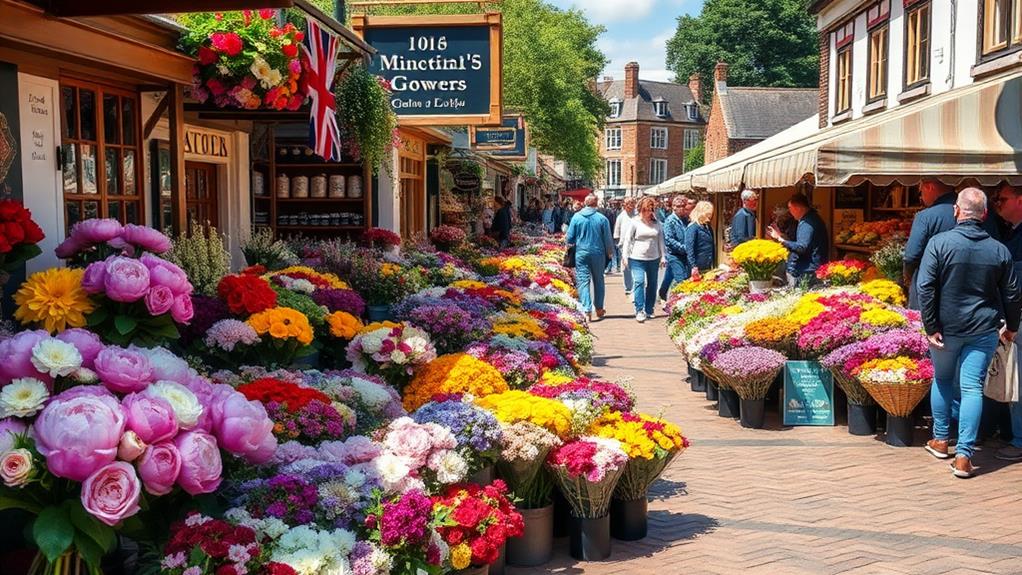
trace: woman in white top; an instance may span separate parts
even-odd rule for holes
[[[655,317],[654,309],[656,303],[659,268],[666,267],[666,252],[662,227],[655,217],[655,199],[647,197],[638,202],[638,215],[632,219],[626,233],[622,255],[632,279],[636,320],[641,323],[647,319]]]

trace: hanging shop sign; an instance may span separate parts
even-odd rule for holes
[[[502,116],[502,21],[499,12],[475,15],[419,16],[352,16],[352,29],[377,51],[371,60],[370,71],[389,81],[391,92],[391,105],[399,120],[399,126],[469,125],[501,126]]]
[[[205,131],[186,129],[184,140],[184,150],[186,154],[211,158],[228,158],[229,154],[227,142],[227,138],[223,135],[213,133]]]
[[[485,152],[492,156],[507,160],[524,161],[528,158],[528,134],[525,119],[520,115],[504,116],[501,127],[470,127],[470,140],[472,148],[478,151]]]
[[[784,426],[834,426],[834,390],[832,374],[817,361],[789,361],[785,363],[784,384],[781,408]]]

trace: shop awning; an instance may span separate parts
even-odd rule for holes
[[[593,190],[586,188],[577,188],[579,189],[566,190],[560,192],[560,196],[565,197],[569,197],[575,200],[584,200],[585,197],[593,193]]]

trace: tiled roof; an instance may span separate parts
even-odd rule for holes
[[[597,84],[597,90],[608,101],[615,99],[623,101],[621,116],[607,119],[617,122],[638,121],[659,121],[692,122],[688,116],[686,105],[696,103],[687,85],[665,82],[658,82],[639,79],[638,98],[625,99],[624,80],[603,81]],[[655,114],[653,102],[659,99],[666,101],[668,105],[667,117],[659,117]],[[699,123],[703,123],[704,119],[700,111]]]
[[[718,85],[718,95],[730,139],[766,139],[818,113],[818,89],[787,88],[731,87]]]

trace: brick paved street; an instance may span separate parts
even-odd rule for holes
[[[945,463],[933,459],[919,447],[894,449],[874,438],[849,436],[845,427],[780,429],[775,414],[768,414],[767,430],[744,430],[735,422],[717,417],[714,405],[688,389],[680,356],[666,335],[662,316],[641,326],[634,321],[618,275],[608,277],[608,317],[593,326],[598,338],[594,374],[613,381],[631,378],[642,411],[661,413],[680,425],[694,445],[678,459],[651,491],[649,538],[636,543],[613,542],[612,560],[601,563],[581,563],[569,558],[566,539],[557,540],[554,561],[542,569],[507,569],[510,575],[553,573],[597,575],[800,574],[935,574],[1022,573],[1022,464],[1006,466],[992,458],[993,444],[975,458],[983,473],[970,480],[954,480]]]

